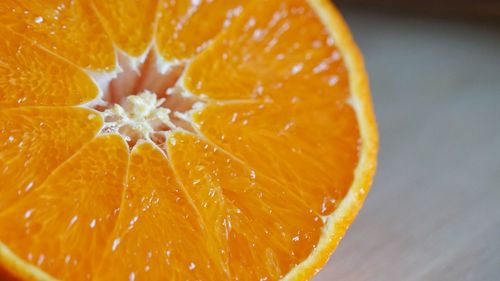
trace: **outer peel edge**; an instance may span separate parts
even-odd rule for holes
[[[307,280],[311,278],[322,268],[338,245],[343,236],[361,208],[372,183],[377,161],[378,141],[378,136],[375,117],[372,106],[368,78],[361,53],[354,41],[350,32],[339,11],[327,0],[307,0],[334,39],[336,45],[341,53],[349,73],[349,80],[351,96],[351,104],[355,110],[360,130],[361,144],[359,163],[355,171],[353,182],[348,192],[334,212],[327,217],[323,232],[317,246],[308,257],[289,272],[282,280]]]

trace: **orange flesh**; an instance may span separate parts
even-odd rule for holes
[[[299,197],[318,214],[325,215],[331,212],[347,191],[353,177],[353,170],[357,163],[357,150],[358,130],[354,113],[351,107],[342,103],[322,100],[314,102],[222,105],[222,106],[213,105],[194,115],[194,119],[205,136],[261,174],[274,179],[285,185],[295,196]],[[329,143],[325,143],[324,139],[329,139]]]
[[[0,213],[0,240],[6,244],[21,257],[43,269],[57,278],[68,280],[90,280],[102,255],[102,248],[114,226],[120,202],[127,159],[127,149],[122,139],[115,135],[107,135],[92,140],[57,169],[53,173],[46,181],[23,198]],[[102,170],[102,166],[108,167]]]
[[[36,105],[76,105],[95,98],[98,90],[96,86],[84,72],[76,67],[45,52],[28,41],[23,39],[2,26],[0,29],[3,39],[0,43],[0,108],[14,107]]]
[[[304,258],[317,241],[319,230],[322,224],[320,218],[313,213],[305,203],[295,196],[283,185],[269,178],[258,176],[255,171],[232,158],[220,150],[197,137],[184,133],[176,133],[168,140],[168,151],[177,174],[186,191],[191,197],[208,233],[206,239],[215,250],[214,255],[229,271],[230,279],[239,280],[260,280],[264,278],[277,279],[289,270],[291,266]]]
[[[223,31],[205,51],[195,58],[186,71],[183,81],[185,87],[195,94],[219,100],[234,99],[256,99],[269,101],[280,100],[297,101],[305,99],[336,99],[344,102],[348,95],[346,71],[337,49],[333,45],[333,41],[312,10],[304,5],[303,1],[266,1],[252,1],[227,29]]]
[[[35,1],[27,1],[8,0],[0,2],[0,21],[3,25],[24,36],[28,39],[44,48],[48,51],[62,57],[79,66],[100,71],[113,69],[115,65],[115,56],[112,45],[89,2],[84,0],[49,0],[41,2]]]
[[[242,5],[250,1],[247,0],[234,0],[230,1],[222,0],[202,1],[180,0],[160,0],[158,26],[156,37],[157,47],[160,54],[168,61],[184,60],[190,58],[201,50],[212,39],[220,32],[224,25],[228,25],[232,18],[238,11],[242,9]],[[199,2],[196,6],[195,2]]]
[[[159,149],[148,143],[136,145],[130,156],[128,170],[128,184],[125,190],[120,213],[116,226],[104,250],[105,255],[100,266],[96,279],[101,280],[126,280],[130,278],[136,278],[140,280],[157,280],[169,275],[169,280],[184,280],[189,277],[185,273],[191,271],[190,280],[201,279],[205,276],[214,276],[214,280],[222,280],[221,270],[212,260],[209,252],[204,245],[203,231],[196,213],[183,190],[179,185],[165,156]],[[123,259],[124,256],[135,256],[133,260]]]
[[[136,0],[110,0],[104,1],[94,0],[92,4],[102,24],[113,41],[114,44],[120,49],[133,57],[137,57],[143,54],[149,46],[152,39],[155,26],[155,19],[157,7],[157,0],[142,0],[139,2]],[[127,24],[122,24],[123,19],[126,19]]]
[[[0,3],[0,32],[5,39],[0,44],[0,208],[0,241],[25,262],[36,266],[56,278],[71,280],[117,280],[278,280],[309,256],[318,244],[326,216],[332,214],[349,190],[359,158],[360,131],[356,114],[350,103],[349,77],[341,54],[327,30],[304,0],[190,1],[171,0],[125,1],[77,1],[50,0],[43,3],[7,0]],[[125,97],[147,89],[167,99],[163,106],[187,115],[188,126],[167,129],[162,141],[139,140],[128,147],[121,136],[100,131],[105,120],[93,105],[74,106],[95,100],[97,87],[86,73],[112,71],[118,61],[113,46],[131,58],[137,58],[151,51],[140,72],[111,82],[110,88],[102,88],[108,106],[122,103]],[[176,66],[163,74],[154,67],[163,61]],[[177,77],[182,73],[174,88],[186,95],[165,95]],[[188,111],[194,101],[203,102],[203,107]],[[182,61],[189,61],[184,70]]]
[[[0,199],[0,210],[5,210],[27,193],[41,185],[52,172],[66,160],[78,151],[86,143],[90,141],[102,125],[100,118],[93,111],[75,108],[27,107],[16,109],[0,109],[0,183],[0,191],[2,195]]]

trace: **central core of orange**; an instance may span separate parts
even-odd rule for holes
[[[165,142],[167,134],[174,128],[180,128],[191,131],[193,130],[186,115],[193,107],[196,101],[194,97],[176,85],[185,65],[168,65],[157,56],[154,51],[150,51],[142,60],[129,57],[125,55],[120,55],[118,60],[119,64],[119,72],[111,79],[105,79],[103,83],[98,83],[103,94],[100,100],[93,108],[101,112],[105,121],[103,132],[109,133],[113,132],[121,134],[132,148],[139,140],[149,140],[160,145]]]

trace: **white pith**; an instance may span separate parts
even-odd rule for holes
[[[165,125],[169,128],[174,128],[175,126],[170,120],[169,115],[171,111],[170,109],[161,107],[161,105],[165,100],[164,98],[158,99],[156,95],[147,90],[137,95],[131,95],[126,98],[128,106],[123,106],[119,104],[114,104],[102,113],[105,121],[103,132],[108,133],[112,132],[122,134],[127,142],[130,142],[132,137],[130,134],[134,133],[139,134],[140,139],[146,139],[150,140],[152,134],[157,131],[156,127],[159,125]]]
[[[97,111],[104,121],[103,127],[99,134],[116,133],[122,136],[131,147],[139,142],[148,141],[159,145],[165,142],[171,130],[185,130],[192,131],[192,124],[190,116],[193,110],[202,108],[204,103],[182,87],[181,83],[183,70],[187,61],[169,62],[164,60],[154,46],[149,47],[140,57],[133,57],[120,50],[116,49],[117,63],[113,72],[88,72],[89,76],[93,79],[99,90],[98,96],[83,106]]]

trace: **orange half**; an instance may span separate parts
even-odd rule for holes
[[[72,0],[22,1],[9,0],[0,3],[0,33],[4,38],[0,48],[0,278],[37,280],[308,280],[324,265],[360,209],[369,190],[375,170],[378,140],[367,77],[361,56],[339,12],[326,0],[202,0],[94,1]]]

